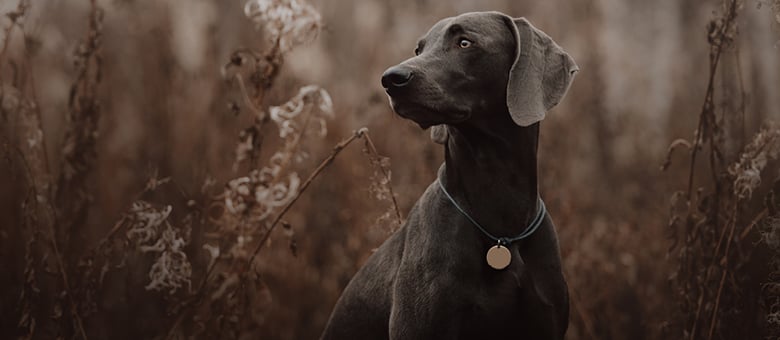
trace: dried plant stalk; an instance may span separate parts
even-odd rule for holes
[[[687,189],[674,194],[672,201],[672,211],[669,224],[672,232],[672,246],[668,254],[678,259],[678,267],[672,278],[680,300],[681,331],[687,339],[716,339],[739,335],[735,330],[752,321],[752,315],[738,308],[745,292],[741,284],[750,278],[746,273],[742,272],[751,259],[750,253],[743,250],[746,237],[756,223],[767,216],[766,210],[755,213],[746,208],[753,195],[761,186],[761,175],[768,162],[776,160],[780,151],[778,129],[770,124],[757,134],[738,159],[728,159],[723,151],[730,147],[724,135],[730,121],[724,117],[731,114],[744,116],[744,103],[738,106],[742,112],[717,111],[715,102],[730,100],[718,98],[715,92],[715,81],[723,54],[734,45],[737,37],[736,19],[743,3],[738,0],[729,0],[723,2],[723,14],[711,21],[708,27],[710,48],[710,70],[706,94],[699,116],[698,126],[691,143],[678,140],[669,147],[669,154],[677,145],[686,145],[690,148]],[[708,158],[705,168],[710,174],[710,179],[698,179],[706,184],[696,184],[696,174],[701,173],[701,165],[697,158],[703,152]],[[741,85],[743,80],[737,79],[737,83]],[[738,79],[742,72],[736,72]]]
[[[78,46],[75,57],[76,72],[77,76],[71,87],[69,96],[66,133],[62,151],[62,162],[55,195],[56,204],[62,219],[58,224],[57,237],[66,245],[65,252],[68,258],[77,259],[77,255],[72,253],[85,241],[73,235],[83,235],[82,229],[87,218],[90,196],[87,186],[89,180],[88,176],[93,167],[96,156],[95,148],[98,134],[98,126],[100,118],[100,109],[97,90],[101,79],[101,43],[103,12],[97,5],[95,0],[91,0],[88,21],[88,29],[84,41]]]

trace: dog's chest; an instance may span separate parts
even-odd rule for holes
[[[537,319],[539,315],[548,314],[551,310],[551,306],[542,302],[529,279],[508,268],[502,271],[496,271],[489,267],[491,272],[483,273],[480,279],[463,285],[464,290],[458,307],[451,310],[461,315],[457,318],[462,321],[457,324],[460,328],[459,334],[464,335],[464,338],[484,338],[488,335],[502,336],[508,334],[522,334],[520,332],[527,332],[546,320]]]

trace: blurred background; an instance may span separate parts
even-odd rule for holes
[[[538,1],[311,0],[321,17],[322,30],[316,39],[286,53],[278,74],[263,101],[264,106],[283,104],[304,85],[315,84],[331,93],[334,117],[327,121],[328,136],[303,142],[309,157],[294,166],[304,179],[341,139],[366,126],[379,154],[388,157],[393,189],[403,217],[434,177],[444,155],[441,146],[430,141],[428,132],[393,114],[378,78],[384,69],[412,56],[417,39],[440,19],[470,11],[495,10],[526,19],[548,34],[574,58],[581,69],[566,97],[542,122],[540,148],[540,190],[556,223],[572,299],[569,339],[655,339],[684,337],[675,320],[680,312],[673,279],[677,269],[668,226],[671,197],[688,185],[689,165],[684,152],[674,153],[667,171],[661,171],[671,141],[694,136],[710,75],[708,24],[725,11],[721,1],[619,0]],[[102,9],[100,80],[93,91],[100,111],[92,165],[82,193],[88,203],[73,257],[102,240],[147,186],[150,178],[170,178],[170,184],[142,197],[155,204],[170,205],[178,219],[192,205],[207,206],[231,179],[245,175],[246,169],[233,167],[240,132],[254,121],[235,82],[225,79],[223,69],[237,49],[247,47],[261,52],[270,48],[266,35],[245,14],[243,0],[99,0],[95,5]],[[393,204],[376,194],[377,171],[359,142],[343,150],[284,216],[290,227],[274,231],[255,262],[263,294],[253,298],[252,322],[241,334],[273,339],[317,339],[342,289],[374,249],[397,228],[388,216]],[[0,41],[8,41],[0,60],[2,86],[19,88],[38,112],[51,176],[58,177],[69,120],[71,86],[79,77],[77,51],[89,32],[90,1],[31,1],[23,19],[23,30],[2,30]],[[725,160],[735,160],[764,121],[780,117],[780,21],[770,2],[748,1],[741,3],[734,43],[721,55],[714,106],[722,110],[741,105],[742,115],[719,137],[732,141],[721,151]],[[59,276],[42,254],[36,261],[30,254],[31,237],[46,240],[49,232],[26,232],[29,184],[14,144],[26,140],[15,123],[14,113],[5,109],[0,117],[4,160],[0,161],[0,329],[3,339],[31,335],[22,318],[31,262],[39,261],[39,283]],[[137,252],[102,278],[93,313],[84,313],[83,326],[92,338],[165,338],[177,318],[176,295],[145,289],[151,258]],[[209,261],[199,236],[217,232],[206,219],[194,227],[186,252],[192,262],[193,292]],[[40,311],[33,338],[52,338],[69,334],[48,322],[70,308],[53,303],[53,310]],[[744,298],[757,299],[769,269],[757,270]],[[763,338],[765,314],[746,327],[746,338]],[[17,10],[17,0],[2,0],[0,14]],[[753,230],[748,243],[757,244],[761,236]],[[4,16],[1,27],[11,26],[12,16]],[[182,334],[199,334],[195,325]],[[696,175],[708,177],[703,168]]]

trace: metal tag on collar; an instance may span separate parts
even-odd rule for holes
[[[498,244],[490,248],[486,254],[486,258],[488,265],[497,270],[502,270],[509,266],[511,262],[511,253],[508,248],[509,242],[504,238],[498,239]]]

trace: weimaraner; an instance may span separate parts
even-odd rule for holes
[[[540,119],[562,99],[578,69],[572,58],[544,33],[523,18],[515,19],[497,12],[477,12],[444,19],[435,24],[419,42],[415,51],[416,56],[388,69],[381,78],[396,114],[413,121],[424,129],[432,127],[432,139],[445,145],[445,161],[439,170],[438,176],[413,207],[404,226],[379,248],[349,283],[337,303],[321,339],[563,339],[568,325],[568,292],[563,275],[556,230],[538,194],[537,151]]]

